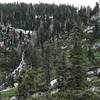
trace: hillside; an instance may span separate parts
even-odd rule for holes
[[[7,100],[14,96],[19,100],[27,100],[27,97],[29,100],[33,99],[34,100],[100,100],[100,59],[100,5],[98,2],[92,10],[91,7],[81,7],[80,9],[73,6],[67,5],[43,4],[43,3],[32,5],[33,4],[17,3],[12,4],[0,4],[0,94],[1,100],[7,98]]]

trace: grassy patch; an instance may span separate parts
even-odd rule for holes
[[[18,91],[17,88],[13,88],[7,91],[4,91],[0,92],[0,97],[3,98],[1,97],[6,97],[17,96],[18,95]]]

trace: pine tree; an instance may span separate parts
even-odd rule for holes
[[[65,51],[61,51],[63,52],[60,54],[60,57],[58,61],[57,73],[58,77],[58,87],[61,87],[59,88],[64,87],[65,87],[66,83],[66,76],[67,78],[66,73],[67,66],[66,63],[66,55]]]
[[[45,49],[44,62],[44,69],[45,71],[46,83],[48,87],[50,84],[50,51],[51,53],[50,48],[48,45]]]
[[[25,68],[21,71],[18,81],[18,92],[19,100],[26,100],[28,96],[32,95],[33,93],[36,89],[36,82],[34,77],[34,75],[35,77],[34,72],[32,68],[29,68],[29,66]]]
[[[45,31],[42,19],[40,22],[40,27],[38,28],[38,32],[37,36],[39,44],[41,48],[41,54],[43,57],[44,53],[44,47],[45,35]]]
[[[68,84],[69,88],[75,89],[78,90],[76,89],[81,89],[85,87],[86,85],[85,86],[86,78],[86,74],[85,69],[86,71],[85,66],[87,64],[85,64],[83,56],[83,51],[82,47],[83,43],[82,45],[82,39],[85,38],[81,35],[83,35],[82,32],[82,28],[80,26],[82,25],[78,24],[80,25],[75,26],[77,25],[74,26],[73,32],[71,36],[73,40],[72,44],[73,46],[72,50],[70,51],[70,55],[69,60],[71,64],[69,68],[69,71],[70,75],[68,80]]]
[[[80,46],[79,42],[76,42],[71,52],[70,57],[71,64],[70,73],[70,77],[68,83],[70,86],[71,87],[74,89],[80,89],[84,88],[84,82],[86,78],[85,75],[86,77],[85,72],[85,70],[83,64],[82,51],[81,44]]]

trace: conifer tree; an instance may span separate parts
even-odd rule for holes
[[[73,32],[71,36],[73,40],[71,41],[73,41],[72,44],[73,46],[71,52],[70,50],[70,55],[69,60],[71,64],[69,68],[69,71],[70,75],[68,80],[68,84],[70,88],[75,89],[81,89],[85,87],[86,85],[85,86],[86,80],[86,71],[85,73],[86,67],[85,69],[86,64],[85,63],[87,62],[84,62],[83,51],[83,47],[82,49],[83,44],[82,43],[82,39],[84,38],[82,32],[82,27],[80,27],[81,25],[76,24],[73,29]]]

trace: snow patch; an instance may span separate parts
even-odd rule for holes
[[[4,41],[1,41],[0,43],[0,47],[3,47],[4,45]]]
[[[84,34],[85,32],[89,33],[92,33],[93,31],[94,26],[89,26],[84,30]]]
[[[56,83],[57,85],[57,79],[55,79],[50,82],[51,87],[55,85]]]
[[[20,33],[21,31],[24,35],[25,33],[26,32],[22,29],[15,29],[15,33]]]
[[[92,71],[87,72],[88,75],[94,74],[94,72]]]
[[[97,69],[97,74],[99,74],[100,72],[100,68]]]
[[[91,78],[87,78],[87,81],[90,81],[88,82],[92,81]]]
[[[94,86],[89,89],[94,92],[96,91],[99,92],[99,88]]]
[[[14,87],[18,87],[18,83],[14,83]]]
[[[11,100],[16,100],[18,99],[14,96],[9,99]]]
[[[60,89],[56,89],[52,91],[51,90],[51,95],[58,93]]]
[[[14,75],[16,75],[16,72],[21,72],[21,69],[22,71],[24,64],[25,66],[24,55],[24,51],[22,54],[22,59],[19,65],[12,73]]]
[[[12,88],[9,87],[1,91],[0,92],[8,91],[12,89]]]

